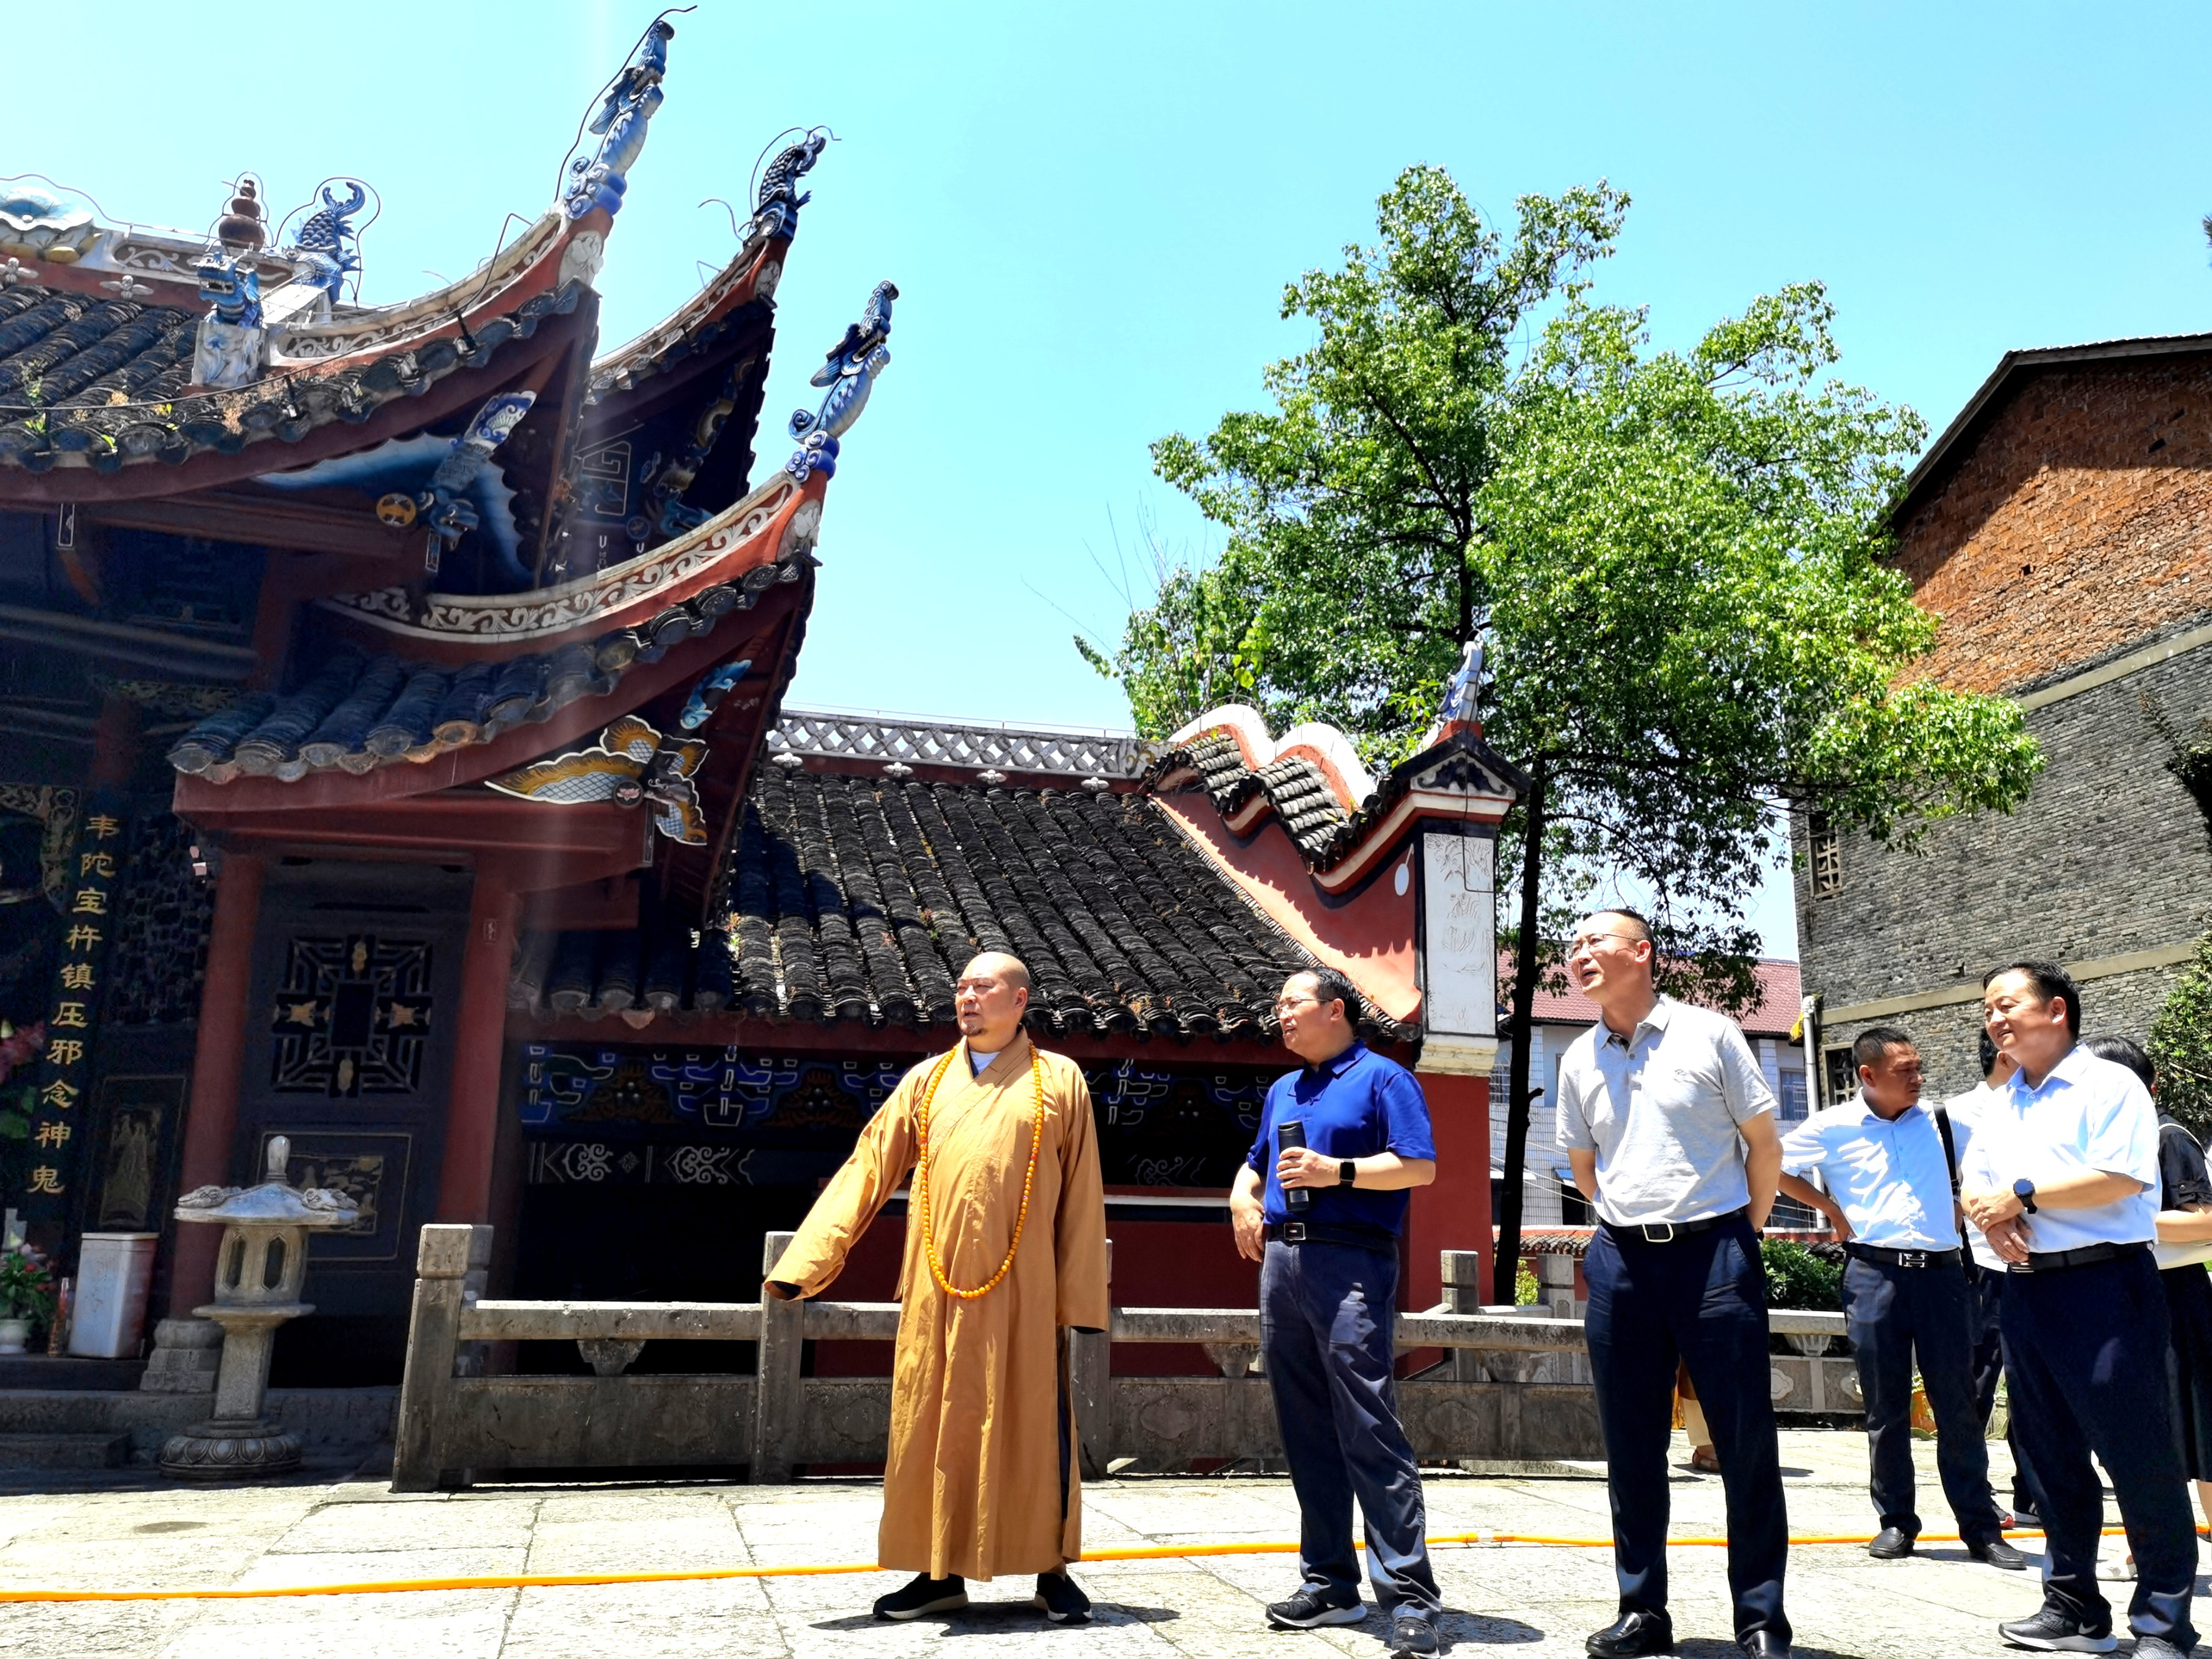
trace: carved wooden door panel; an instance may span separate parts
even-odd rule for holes
[[[262,902],[232,1170],[234,1182],[258,1180],[270,1137],[289,1136],[293,1182],[335,1188],[356,1199],[362,1218],[353,1230],[314,1237],[304,1296],[318,1312],[282,1343],[297,1358],[315,1350],[328,1362],[307,1368],[317,1374],[358,1364],[382,1373],[403,1351],[416,1234],[435,1204],[456,1030],[459,977],[471,883],[467,871],[434,866],[349,864],[322,860],[281,862],[270,868]]]

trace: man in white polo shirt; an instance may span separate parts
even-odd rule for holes
[[[1673,1646],[1667,1589],[1669,1410],[1679,1358],[1686,1363],[1718,1454],[1726,1499],[1729,1577],[1737,1643],[1748,1659],[1790,1659],[1791,1631],[1782,1603],[1789,1533],[1770,1389],[1765,1283],[1757,1235],[1772,1206],[1781,1161],[1775,1101],[1741,1030],[1725,1017],[1656,994],[1650,924],[1632,910],[1606,910],[1582,921],[1567,961],[1570,978],[1600,1009],[1601,1022],[1571,1044],[1559,1068],[1557,1128],[1577,1186],[1601,1217],[1584,1264],[1589,1294],[1585,1331],[1608,1468],[1620,1618],[1585,1641],[1592,1659],[1640,1659]]]
[[[1939,1477],[1970,1556],[2007,1570],[2024,1570],[2027,1558],[2005,1542],[1988,1481],[1988,1456],[1972,1374],[1972,1301],[1955,1212],[1950,1128],[1921,1102],[1922,1061],[1909,1032],[1876,1025],[1860,1032],[1852,1047],[1861,1094],[1814,1115],[1784,1138],[1781,1190],[1829,1216],[1849,1255],[1841,1293],[1864,1405],[1873,1498],[1881,1527],[1869,1552],[1881,1560],[1911,1555],[1920,1530],[1911,1441],[1913,1380],[1916,1361],[1937,1425]],[[1823,1193],[1803,1178],[1817,1168],[1828,1186]]]
[[[2171,1420],[2166,1367],[2169,1315],[2151,1249],[2160,1188],[2156,1112],[2143,1083],[2128,1068],[2096,1058],[2076,1046],[2081,1015],[2078,989],[2061,967],[2029,961],[1996,969],[1984,981],[1984,1019],[1993,1040],[2020,1068],[2007,1090],[1987,1104],[1964,1158],[1962,1206],[2008,1267],[2000,1311],[2014,1419],[2042,1499],[2050,1565],[2041,1610],[1998,1628],[2014,1646],[2098,1653],[2115,1648],[2110,1608],[2094,1576],[2104,1502],[2091,1451],[2109,1475],[2137,1568],[2130,1620],[2140,1659],[2177,1659],[2196,1644],[2190,1613],[2197,1559],[2193,1519]]]

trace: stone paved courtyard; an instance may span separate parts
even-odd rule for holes
[[[1099,1608],[1087,1629],[1050,1629],[1026,1605],[1028,1579],[973,1587],[977,1604],[961,1615],[896,1626],[872,1620],[867,1603],[902,1578],[892,1574],[202,1602],[0,1605],[0,1655],[160,1656],[163,1659],[647,1659],[647,1656],[1380,1656],[1382,1621],[1312,1633],[1267,1631],[1261,1607],[1294,1586],[1292,1558],[1254,1555],[1088,1565],[1079,1574]],[[870,1480],[824,1481],[779,1489],[708,1483],[492,1486],[456,1493],[395,1498],[381,1479],[337,1470],[277,1488],[184,1489],[142,1476],[16,1476],[0,1500],[0,1582],[12,1587],[258,1586],[502,1573],[670,1570],[870,1559],[880,1493]],[[1858,1547],[1804,1547],[1792,1552],[1789,1595],[1801,1653],[1876,1656],[1996,1654],[1993,1625],[2036,1605],[2037,1579],[1970,1563],[1956,1545],[1931,1545],[1915,1560],[1876,1564]],[[1535,1659],[1581,1656],[1583,1637],[1613,1615],[1608,1550],[1518,1546],[1443,1548],[1435,1558],[1449,1607],[1442,1630],[1452,1651],[1513,1648]],[[1086,1490],[1086,1542],[1091,1549],[1295,1537],[1296,1505],[1286,1480],[1125,1477]],[[1436,1474],[1428,1485],[1431,1530],[1604,1534],[1606,1489],[1594,1473],[1498,1477]],[[1783,1451],[1794,1532],[1869,1532],[1862,1437],[1854,1431],[1787,1431]],[[1732,1659],[1720,1550],[1693,1547],[1674,1553],[1674,1613],[1688,1659]],[[1717,1532],[1723,1514],[1719,1480],[1675,1470],[1676,1532]],[[1948,1531],[1925,1443],[1920,1446],[1924,1524]]]

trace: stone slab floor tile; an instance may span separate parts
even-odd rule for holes
[[[386,1549],[352,1552],[319,1550],[293,1554],[266,1553],[260,1556],[238,1581],[240,1588],[346,1583],[515,1574],[526,1571],[526,1550],[520,1546],[495,1548]],[[403,1613],[438,1595],[505,1593],[477,1590],[397,1593],[385,1599]]]
[[[507,1613],[503,1607],[421,1619],[393,1620],[370,1614],[348,1620],[306,1622],[280,1618],[246,1620],[231,1614],[193,1622],[159,1650],[158,1659],[301,1659],[303,1655],[348,1656],[349,1659],[498,1659],[505,1637]]]
[[[751,1565],[744,1540],[726,1514],[708,1518],[683,1518],[671,1522],[539,1523],[532,1534],[526,1570],[533,1573],[608,1571],[665,1571],[732,1567]]]
[[[495,1505],[330,1504],[319,1506],[301,1517],[269,1546],[272,1553],[289,1555],[335,1552],[355,1554],[383,1550],[417,1551],[448,1548],[525,1550],[530,1544],[535,1503]]]
[[[690,1656],[725,1655],[738,1659],[784,1655],[788,1650],[757,1581],[730,1580],[623,1586],[536,1588],[523,1590],[509,1622],[501,1659],[556,1659],[560,1656],[652,1656],[653,1659],[690,1659]]]
[[[46,1541],[36,1536],[18,1540],[0,1550],[0,1577],[15,1587],[64,1589],[163,1589],[227,1583],[259,1557],[260,1545],[217,1535],[181,1540],[173,1537]]]
[[[0,1605],[0,1654],[13,1659],[80,1659],[80,1656],[98,1655],[103,1659],[154,1659],[166,1643],[198,1616],[201,1604],[170,1603]]]

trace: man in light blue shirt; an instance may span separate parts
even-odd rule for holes
[[[1937,1424],[1939,1476],[1970,1556],[2008,1570],[2024,1570],[2027,1559],[2001,1538],[2002,1522],[1989,1487],[1987,1449],[1974,1392],[1972,1363],[1972,1307],[1956,1218],[1951,1128],[1921,1102],[1921,1058],[1908,1032],[1879,1025],[1859,1033],[1852,1049],[1862,1094],[1808,1119],[1784,1139],[1781,1191],[1828,1215],[1849,1255],[1841,1292],[1861,1388],[1870,1455],[1870,1486],[1881,1529],[1869,1548],[1876,1559],[1894,1559],[1913,1553],[1921,1524],[1916,1510],[1911,1419],[1915,1358]],[[1803,1177],[1816,1169],[1827,1185],[1824,1193]]]
[[[2009,1268],[1999,1306],[2014,1419],[2039,1490],[2051,1562],[2042,1609],[1999,1629],[2014,1646],[2103,1653],[2116,1646],[2108,1605],[2094,1578],[2104,1502],[2091,1451],[2108,1474],[2137,1565],[2130,1620],[2140,1659],[2179,1659],[2197,1641],[2190,1615],[2197,1561],[2194,1526],[2172,1420],[2167,1376],[2168,1309],[2151,1251],[2159,1187],[2156,1112],[2135,1073],[2079,1048],[2080,993],[2057,965],[2028,961],[1996,970],[1984,981],[1984,1022],[1999,1048],[2020,1067],[2008,1088],[1987,1102],[1964,1159],[1962,1206]]]

